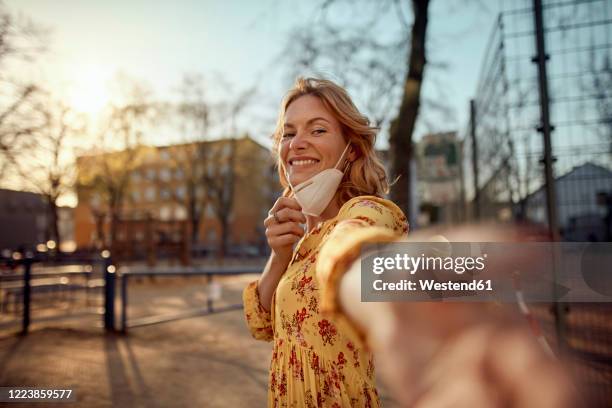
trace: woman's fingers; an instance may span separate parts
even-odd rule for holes
[[[300,211],[287,207],[278,210],[276,214],[276,218],[282,223],[288,221],[294,221],[300,223],[306,223],[306,218],[304,214]]]
[[[288,234],[292,234],[300,237],[304,235],[304,231],[302,227],[298,223],[294,222],[285,222],[281,224],[276,224],[266,229],[266,235],[269,239],[274,237],[283,235]]]
[[[269,214],[272,214],[277,211],[281,210],[283,208],[290,208],[299,211],[301,211],[301,207],[295,199],[295,198],[284,197],[280,197],[275,203],[271,209]]]
[[[268,240],[269,244],[272,248],[276,247],[280,247],[292,245],[299,241],[302,237],[294,234],[283,234],[285,235],[275,236]]]
[[[306,219],[303,213],[293,209],[287,208],[282,209],[277,211],[275,217],[273,212],[264,220],[264,226],[269,227],[281,223],[285,223],[291,221],[299,223],[306,223]]]
[[[269,227],[275,224],[284,223],[288,221],[294,221],[300,223],[306,223],[306,216],[301,212],[301,208],[294,198],[280,197],[269,212],[269,216],[264,221],[264,226]]]

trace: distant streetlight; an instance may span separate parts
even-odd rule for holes
[[[39,252],[43,252],[41,253],[47,252],[47,245],[42,243],[41,243],[36,246],[36,250]]]
[[[55,249],[56,247],[56,242],[53,240],[48,240],[46,244],[47,248],[51,250]]]

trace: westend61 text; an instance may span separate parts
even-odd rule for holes
[[[431,279],[427,280],[419,279],[418,283],[413,281],[404,279],[397,282],[384,282],[381,280],[375,280],[373,283],[374,290],[379,291],[415,291],[419,290],[424,291],[493,291],[491,280],[477,280],[458,282],[451,281],[441,282]]]

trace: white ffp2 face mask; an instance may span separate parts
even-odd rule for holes
[[[295,198],[302,208],[302,213],[313,216],[319,216],[329,204],[333,198],[344,176],[344,172],[337,169],[338,165],[342,162],[350,144],[347,144],[336,165],[332,168],[323,170],[309,179],[295,186],[291,186],[288,173],[285,171],[286,178],[294,194]]]

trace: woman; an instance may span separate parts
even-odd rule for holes
[[[354,248],[344,247],[346,235],[362,228],[359,242],[376,239],[390,240],[407,233],[406,219],[398,207],[381,196],[389,190],[385,171],[374,150],[376,131],[359,112],[344,89],[329,81],[316,79],[300,79],[284,99],[274,138],[275,150],[278,154],[279,177],[286,192],[275,203],[265,221],[267,239],[272,251],[270,258],[260,279],[250,284],[244,291],[245,313],[249,328],[255,338],[274,342],[270,376],[268,406],[339,406],[378,407],[379,402],[375,385],[372,359],[359,333],[336,310],[336,281],[341,271],[341,263]],[[303,185],[312,181],[314,175],[320,175],[316,185]],[[313,192],[308,187],[315,188],[321,183],[321,189]],[[306,224],[305,232],[300,224]]]
[[[268,407],[376,407],[380,405],[375,385],[371,350],[376,351],[378,364],[395,396],[405,405],[422,407],[455,406],[527,406],[548,407],[571,406],[571,388],[564,373],[544,355],[521,325],[496,309],[492,311],[478,304],[412,303],[360,303],[360,274],[359,249],[365,242],[386,242],[400,239],[408,230],[405,216],[395,204],[382,198],[388,187],[384,169],[374,152],[375,130],[357,109],[344,89],[327,80],[300,78],[284,99],[274,135],[281,184],[285,187],[284,195],[276,201],[264,222],[271,255],[260,278],[246,287],[243,297],[247,326],[256,339],[274,342],[269,378]],[[510,239],[507,229],[468,227],[446,231],[451,241],[501,241]],[[509,259],[491,267],[502,269],[516,259]],[[416,233],[415,239],[423,241],[429,239]]]

